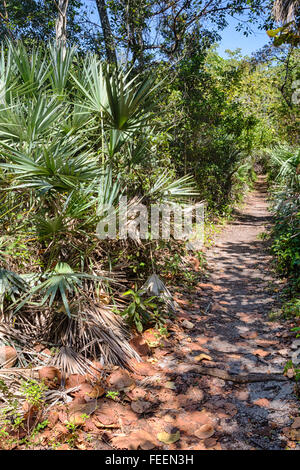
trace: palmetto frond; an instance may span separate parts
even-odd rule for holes
[[[58,234],[63,232],[66,229],[63,218],[60,214],[59,216],[52,218],[44,218],[40,216],[36,216],[36,229],[40,240],[44,240],[48,238],[52,238]]]
[[[128,136],[122,131],[121,131],[117,129],[111,129],[109,133],[108,142],[106,142],[106,146],[109,157],[112,158],[115,154],[119,152],[123,145],[126,141]]]
[[[277,169],[277,180],[282,181],[291,188],[295,188],[295,189],[300,187],[300,175],[298,170],[300,163],[300,150],[296,151],[286,146],[282,146],[271,150],[270,153],[273,164]]]
[[[154,83],[154,78],[142,79],[138,76],[133,79],[129,79],[129,73],[122,70],[114,70],[96,60],[95,58],[89,58],[84,66],[82,74],[78,77],[72,76],[75,82],[85,98],[85,105],[88,110],[92,112],[103,113],[108,128],[126,132],[133,132],[142,126],[146,125],[149,115],[154,103],[152,97],[154,90],[158,87]]]
[[[68,136],[78,135],[83,129],[85,133],[91,132],[97,128],[95,121],[95,116],[91,115],[91,113],[87,111],[85,107],[84,107],[79,103],[74,103],[72,109],[61,123],[60,122],[62,132]]]
[[[122,71],[111,75],[106,72],[105,76],[108,105],[105,111],[109,126],[113,129],[122,130],[126,132],[132,132],[141,127],[146,125],[149,118],[149,113],[153,108],[154,102],[151,98],[156,87],[154,78],[141,79],[137,76],[132,80],[129,79],[129,74]]]
[[[83,65],[83,70],[76,75],[71,74],[72,78],[85,99],[85,103],[83,105],[88,112],[101,113],[108,105],[108,100],[106,88],[106,84],[104,74],[104,66],[94,57],[88,56]]]
[[[164,283],[157,274],[152,274],[146,281],[140,290],[141,293],[146,293],[152,296],[161,297],[168,306],[170,308],[174,311],[176,310],[176,304],[173,299],[171,293]]]
[[[55,94],[62,95],[65,91],[66,87],[70,74],[70,70],[74,59],[75,53],[75,47],[65,48],[61,46],[50,46],[51,66],[50,78],[52,89]]]
[[[11,298],[12,301],[16,301],[16,296],[20,295],[25,292],[28,286],[26,282],[20,276],[13,272],[3,268],[0,268],[0,312],[3,313],[3,304],[5,297]]]
[[[97,358],[101,364],[106,366],[115,365],[130,366],[131,359],[140,360],[139,356],[131,347],[128,342],[128,331],[121,317],[113,313],[110,308],[98,305],[87,298],[78,303],[74,308],[76,312],[71,318],[66,317],[62,317],[52,324],[52,331],[57,333],[52,337],[56,344],[61,344],[60,350],[53,360],[53,364],[62,367],[67,373],[82,373],[91,372],[91,368],[92,364],[86,359],[91,358]],[[58,330],[57,326],[57,321],[61,322]]]
[[[151,152],[148,140],[145,138],[141,137],[135,142],[129,142],[128,149],[128,156],[129,164],[130,166],[135,165],[143,164],[144,162],[148,163],[152,156],[151,157]]]
[[[195,188],[195,184],[192,176],[188,175],[178,179],[174,181],[173,177],[165,170],[158,178],[152,187],[150,188],[149,193],[150,196],[158,200],[169,201],[173,201],[176,199],[180,200],[187,197],[194,197],[198,195],[198,193]]]
[[[35,287],[31,288],[29,293],[18,305],[15,312],[19,311],[32,297],[38,293],[43,296],[39,305],[42,306],[47,302],[49,302],[49,307],[52,307],[54,301],[60,299],[63,303],[65,311],[69,317],[71,313],[68,297],[73,298],[78,291],[83,286],[82,281],[87,279],[95,282],[104,281],[112,281],[104,276],[100,277],[84,273],[75,273],[67,263],[58,263],[53,272],[44,273],[45,281],[39,283]]]
[[[102,216],[109,207],[113,207],[118,200],[121,194],[121,189],[120,184],[118,180],[113,181],[112,173],[112,169],[109,167],[107,167],[101,176],[100,180],[98,184],[97,200],[97,215]]]
[[[3,43],[1,46],[0,61],[0,105],[6,106],[9,95],[13,90],[16,84],[15,80],[12,73],[13,66],[11,60],[11,51],[9,47],[7,51],[5,51]]]
[[[36,48],[28,52],[23,43],[19,42],[16,45],[9,41],[8,45],[11,54],[11,58],[20,81],[25,87],[22,91],[27,90],[31,94],[37,94],[41,88],[45,83],[49,75],[50,65],[47,57],[41,49]]]
[[[26,107],[20,100],[15,102],[14,105],[7,108],[0,109],[0,139],[5,140],[8,142],[20,143],[25,142],[29,144],[32,144],[38,140],[54,132],[54,128],[58,126],[61,118],[64,111],[61,105],[57,103],[55,99],[48,100],[46,97],[38,96],[36,100],[29,102]]]
[[[33,149],[29,155],[19,151],[15,151],[11,146],[6,146],[7,151],[5,153],[8,163],[1,163],[0,167],[6,170],[11,176],[13,180],[13,184],[12,189],[17,188],[30,188],[45,192],[55,190],[59,192],[69,192],[79,187],[81,183],[89,183],[97,178],[100,174],[100,170],[96,158],[88,152],[81,151],[83,146],[78,145],[77,139],[73,139],[68,142],[65,140],[58,140],[46,146]]]

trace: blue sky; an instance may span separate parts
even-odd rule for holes
[[[219,43],[218,52],[221,56],[226,58],[228,56],[225,52],[226,49],[234,50],[240,47],[242,55],[250,55],[257,50],[264,46],[269,40],[266,32],[258,29],[256,26],[252,26],[253,33],[247,37],[243,33],[242,31],[236,31],[235,27],[238,23],[238,20],[233,18],[229,18],[229,26],[224,30],[220,32],[222,39]],[[94,0],[83,0],[88,7],[90,19],[95,23],[99,23],[99,20],[95,2]],[[92,15],[92,10],[94,11]]]
[[[269,38],[266,32],[261,30],[254,26],[253,29],[253,33],[247,37],[242,34],[244,33],[240,31],[236,31],[235,26],[237,25],[237,21],[232,18],[229,21],[229,26],[219,34],[222,36],[222,40],[219,42],[218,53],[223,57],[227,56],[225,52],[226,49],[234,50],[240,47],[242,55],[251,55],[251,53],[259,49],[269,42]]]

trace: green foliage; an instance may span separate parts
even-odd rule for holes
[[[296,288],[300,288],[299,270],[300,266],[300,196],[291,192],[285,192],[277,195],[276,200],[276,205],[274,206],[275,214],[275,222],[272,231],[272,251],[276,258],[276,267],[279,272],[284,275],[290,277],[292,282]]]
[[[270,170],[270,179],[274,179],[277,184],[281,186],[286,186],[292,190],[296,192],[300,190],[300,174],[299,170],[300,166],[300,149],[294,148],[287,145],[282,145],[269,151],[270,159],[268,163]]]
[[[284,44],[290,44],[297,47],[300,43],[300,36],[298,33],[297,26],[294,21],[290,21],[282,26],[277,28],[273,30],[268,30],[267,33],[269,37],[273,39],[274,46],[278,47]]]
[[[106,393],[106,397],[111,399],[115,401],[117,400],[120,394],[118,391],[107,391]]]
[[[29,404],[39,408],[43,406],[43,401],[44,393],[47,388],[41,381],[41,383],[34,380],[25,380],[27,381],[22,381],[21,386],[21,390]]]
[[[293,317],[300,317],[300,299],[298,298],[293,298],[293,299],[285,303],[283,308],[283,312],[284,316],[288,318]],[[294,330],[296,331],[300,331],[300,329],[298,328]]]
[[[5,269],[0,269],[0,312],[4,313],[3,312],[4,303],[5,297],[15,302],[17,297],[26,291],[27,287],[27,283],[19,276],[15,273]]]
[[[48,301],[49,307],[52,307],[54,301],[59,299],[62,301],[65,311],[69,317],[71,316],[70,305],[69,306],[68,296],[74,297],[78,290],[83,287],[82,282],[83,279],[89,279],[95,281],[103,280],[103,277],[99,277],[83,273],[75,273],[67,263],[58,263],[53,272],[45,273],[44,276],[46,280],[42,282],[38,282],[36,286],[30,289],[28,294],[25,299],[20,302],[15,312],[21,309],[32,297],[38,293],[43,296],[38,306],[43,306]]]
[[[299,193],[300,187],[299,171],[300,157],[300,153],[299,148],[293,148],[287,145],[283,145],[275,148],[267,152],[267,166],[269,170],[269,180],[273,182],[273,186],[272,207],[274,215],[274,222],[271,232],[271,237],[272,241],[271,250],[275,257],[276,261],[276,269],[282,275],[288,278],[289,282],[288,287],[290,291],[289,294],[292,297],[299,295],[300,283],[299,271],[300,269],[300,197]],[[297,316],[297,298],[296,296],[296,302],[287,303],[284,308],[284,313],[288,315],[294,310]]]
[[[122,295],[125,296],[130,296],[132,300],[130,304],[126,307],[122,313],[122,315],[126,320],[130,324],[134,325],[139,333],[141,333],[145,326],[154,325],[159,325],[163,323],[163,319],[167,316],[164,307],[163,301],[159,297],[155,296],[146,297],[142,291],[130,289]]]

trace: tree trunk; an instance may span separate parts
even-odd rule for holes
[[[3,3],[4,13],[3,15],[0,11],[0,17],[3,21],[6,27],[8,34],[11,40],[12,38],[13,40],[13,36],[9,22],[9,19],[7,5],[6,0],[3,0]]]
[[[110,25],[109,18],[107,12],[107,8],[104,0],[96,0],[98,10],[102,28],[105,46],[107,59],[109,63],[117,64],[117,60],[115,48],[115,44]]]
[[[58,16],[56,22],[56,41],[57,45],[61,45],[65,50],[66,45],[67,35],[67,12],[68,4],[69,0],[58,0],[58,2],[55,2],[56,6],[58,10]]]

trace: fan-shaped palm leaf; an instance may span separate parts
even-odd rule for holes
[[[20,310],[32,297],[38,293],[44,295],[39,305],[42,306],[49,300],[49,308],[53,305],[54,300],[57,299],[58,294],[63,303],[66,312],[68,316],[71,316],[70,306],[69,305],[68,296],[73,297],[78,291],[78,289],[82,287],[82,279],[88,279],[97,282],[105,280],[110,281],[112,280],[104,276],[103,277],[95,276],[84,273],[75,273],[67,263],[58,263],[55,268],[54,272],[47,273],[45,274],[46,280],[40,283],[30,290],[29,294],[19,303],[15,311],[16,312]]]
[[[174,181],[173,177],[166,171],[161,175],[150,189],[148,194],[153,198],[166,201],[170,200],[179,199],[179,200],[183,198],[197,196],[198,194],[195,188],[195,184],[192,176],[187,175]]]
[[[29,52],[26,49],[23,43],[19,42],[16,44],[9,42],[9,47],[11,55],[12,61],[14,64],[21,82],[27,87],[29,93],[37,93],[45,83],[49,75],[50,64],[47,64],[48,58],[41,49],[35,48]]]
[[[83,145],[79,146],[77,138],[68,142],[59,140],[44,147],[35,149],[31,151],[30,156],[22,152],[14,151],[12,147],[6,145],[6,150],[5,154],[10,163],[1,163],[0,167],[6,170],[14,180],[14,185],[9,189],[22,188],[34,188],[40,191],[45,192],[54,190],[59,191],[71,191],[78,187],[82,183],[89,183],[97,178],[100,174],[100,170],[96,157],[87,152],[81,152]]]
[[[0,268],[0,312],[3,313],[3,304],[5,297],[10,297],[15,303],[16,299],[16,295],[19,295],[25,291],[27,287],[27,284],[20,276],[13,272],[3,268]]]
[[[57,103],[55,99],[49,100],[42,96],[38,96],[36,100],[30,101],[26,107],[19,100],[12,106],[8,108],[4,108],[0,109],[0,138],[9,142],[21,143],[26,142],[32,144],[39,139],[54,132],[54,127],[58,125],[64,111],[62,107]]]
[[[133,132],[142,126],[146,125],[149,117],[149,113],[153,107],[154,101],[152,98],[154,90],[160,85],[155,85],[155,78],[150,78],[142,79],[137,75],[133,80],[129,78],[129,72],[113,70],[93,58],[84,67],[83,72],[80,77],[72,76],[79,89],[80,89],[86,100],[86,108],[94,112],[103,113],[109,128],[127,132]]]
[[[65,91],[70,72],[71,66],[73,62],[75,54],[75,47],[71,47],[67,48],[60,46],[49,46],[50,51],[51,61],[52,65],[50,73],[50,79],[53,91],[58,95],[62,95]]]

